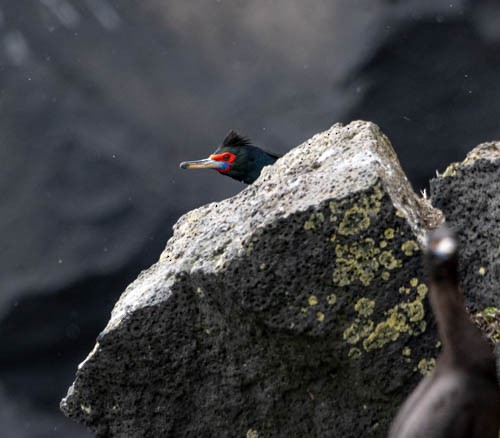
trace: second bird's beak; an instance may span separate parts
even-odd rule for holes
[[[198,169],[207,168],[212,169],[223,170],[227,167],[228,163],[219,161],[213,160],[209,158],[207,159],[198,160],[192,161],[187,161],[180,163],[180,169]]]

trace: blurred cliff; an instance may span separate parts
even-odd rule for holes
[[[0,0],[0,194],[1,198],[0,339],[0,422],[3,426],[2,437],[88,437],[88,433],[62,416],[57,405],[73,378],[75,368],[89,351],[123,288],[158,257],[179,215],[195,206],[228,197],[242,189],[243,185],[210,172],[182,172],[177,162],[207,156],[230,128],[237,128],[266,148],[284,152],[335,122],[361,118],[377,122],[390,137],[416,189],[424,188],[435,170],[463,157],[467,151],[480,142],[500,138],[500,51],[500,7],[496,1],[386,0],[342,0],[310,4],[299,0],[254,1],[68,0]]]

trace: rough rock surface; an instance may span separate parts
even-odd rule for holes
[[[76,379],[61,407],[67,415],[90,427],[99,436],[342,436],[383,436],[393,413],[411,387],[432,367],[436,350],[436,335],[425,298],[427,289],[422,282],[419,245],[426,222],[435,219],[435,212],[415,196],[386,137],[372,123],[354,122],[347,126],[336,125],[291,151],[271,168],[265,168],[259,180],[235,197],[191,211],[180,219],[160,260],[129,286],[115,307],[110,320],[87,359],[79,367]]]
[[[442,210],[447,219],[447,223],[456,231],[460,241],[460,272],[462,284],[468,286],[463,290],[471,311],[480,311],[486,307],[500,307],[499,287],[500,283],[500,142],[491,142],[479,145],[471,151],[463,162],[451,164],[442,175],[430,181],[432,204]]]

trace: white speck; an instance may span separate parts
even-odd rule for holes
[[[62,258],[61,260],[60,258],[58,261],[58,264],[62,264],[63,262]]]

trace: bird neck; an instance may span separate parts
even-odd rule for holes
[[[438,329],[443,348],[440,362],[445,363],[453,367],[469,369],[480,369],[484,372],[496,376],[495,363],[490,346],[479,329],[472,322],[465,308],[463,296],[459,290],[458,281],[458,275],[450,278],[433,278],[430,285],[430,302],[437,321]]]

